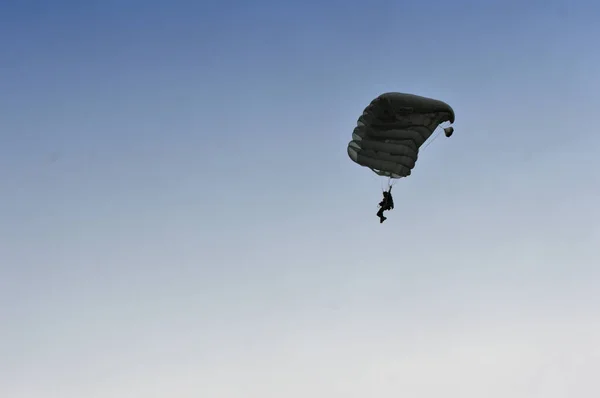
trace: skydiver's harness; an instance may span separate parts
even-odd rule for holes
[[[384,210],[388,210],[388,211],[394,208],[393,198],[391,194],[391,192],[393,185],[390,184],[387,191],[384,191],[384,193],[387,192],[387,195],[384,195],[384,199],[379,203],[379,206]]]

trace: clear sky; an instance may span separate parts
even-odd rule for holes
[[[6,1],[0,7],[0,396],[8,398],[508,398],[583,398],[600,396],[600,168],[597,118],[600,106],[599,6],[591,1],[351,1],[47,1]],[[394,187],[396,207],[383,225],[375,215],[384,180],[350,161],[345,151],[357,118],[371,99],[385,91],[409,92],[444,100],[457,111],[454,137],[440,137],[423,152],[412,175]]]

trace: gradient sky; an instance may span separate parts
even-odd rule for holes
[[[0,6],[0,394],[4,398],[566,398],[600,397],[600,140],[596,123],[600,101],[599,5],[591,1],[387,1],[221,1],[4,1]],[[421,156],[412,176],[394,187],[396,207],[382,226],[375,215],[384,179],[350,161],[345,150],[357,118],[371,99],[385,91],[402,91],[441,99],[454,107],[457,117],[454,137],[437,139]]]

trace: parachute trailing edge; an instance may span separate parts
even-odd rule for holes
[[[445,102],[416,95],[393,92],[388,92],[381,95],[374,99],[364,110],[363,114],[359,117],[347,149],[350,159],[361,166],[369,168],[378,175],[393,178],[400,178],[409,176],[417,161],[419,150],[440,124],[447,122],[454,123],[455,117],[454,110]],[[453,133],[453,127],[445,127],[444,131],[446,136],[450,137]]]

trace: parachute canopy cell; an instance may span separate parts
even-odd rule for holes
[[[373,100],[366,108],[358,120],[347,149],[350,159],[361,166],[367,167],[379,175],[394,178],[400,178],[409,176],[417,161],[419,150],[424,143],[433,133],[438,126],[445,122],[454,123],[455,115],[453,109],[447,104],[441,101],[411,94],[392,92],[382,94]],[[450,127],[445,129],[447,137],[451,136],[454,128]]]

